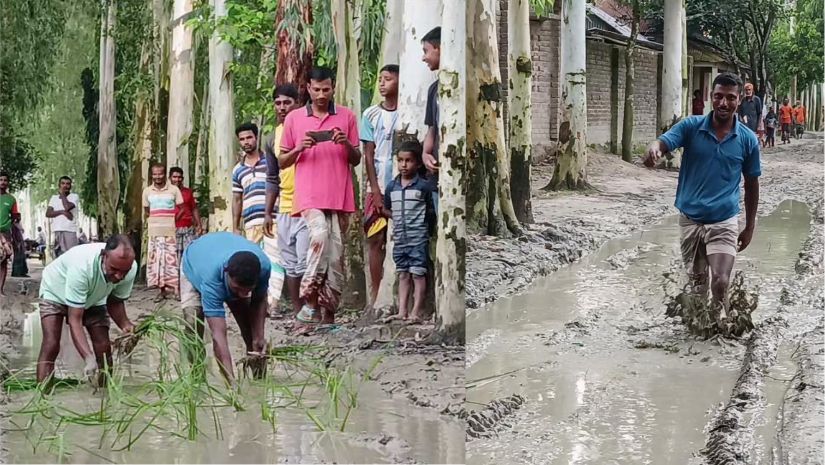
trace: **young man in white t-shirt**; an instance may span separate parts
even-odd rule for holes
[[[71,193],[72,181],[68,176],[62,176],[59,181],[59,187],[58,194],[51,197],[46,212],[46,217],[51,219],[52,223],[52,230],[54,234],[54,252],[56,258],[78,244],[77,227],[77,221],[79,198],[77,194]]]

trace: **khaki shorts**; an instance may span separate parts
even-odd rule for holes
[[[198,291],[187,278],[181,268],[180,277],[180,292],[181,306],[183,309],[192,308],[201,308],[201,297]]]
[[[84,310],[83,317],[83,325],[86,327],[104,327],[109,328],[110,324],[110,318],[105,304],[100,306],[94,306]],[[39,306],[40,318],[42,319],[50,316],[61,315],[67,320],[68,316],[68,306],[58,303],[42,299],[40,299]]]
[[[735,257],[737,253],[737,246],[739,231],[738,219],[736,216],[721,222],[709,224],[702,224],[694,222],[682,214],[679,219],[681,250],[683,261],[689,272],[700,272],[707,268],[707,256],[714,254],[727,254]]]

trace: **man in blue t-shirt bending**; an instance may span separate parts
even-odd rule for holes
[[[734,309],[728,316],[727,288],[737,252],[746,249],[754,234],[759,193],[758,178],[761,174],[759,142],[754,132],[737,120],[736,113],[743,85],[740,77],[730,73],[721,73],[713,80],[712,101],[713,112],[706,116],[690,116],[679,122],[648,147],[644,165],[654,166],[663,153],[684,147],[676,195],[675,205],[681,213],[680,226],[681,251],[693,291],[703,296],[707,295],[708,279],[708,267],[710,268],[712,297],[711,312],[722,331],[736,316]],[[738,216],[740,209],[740,179],[744,176],[746,222],[743,230],[739,231]]]
[[[245,343],[248,355],[262,355],[265,343],[264,334],[265,319],[267,314],[267,291],[271,268],[270,261],[258,245],[238,235],[227,232],[214,232],[206,235],[192,242],[183,253],[180,281],[181,301],[186,320],[197,329],[198,334],[202,339],[204,330],[203,319],[210,326],[215,356],[224,375],[230,383],[235,382],[230,351],[228,346],[224,304],[228,306],[237,323]]]

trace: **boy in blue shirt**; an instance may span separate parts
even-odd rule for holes
[[[233,366],[228,346],[224,304],[228,306],[238,324],[247,349],[247,356],[261,356],[264,349],[264,327],[267,314],[267,293],[271,267],[270,261],[258,245],[238,235],[227,232],[215,232],[203,236],[190,244],[183,253],[180,281],[181,301],[186,320],[197,329],[198,334],[202,339],[204,329],[203,325],[204,317],[212,335],[214,352],[222,373],[230,383],[234,382]]]
[[[737,251],[742,251],[748,246],[754,233],[759,193],[758,178],[761,174],[759,142],[754,132],[737,120],[736,113],[743,85],[739,77],[731,73],[722,73],[713,80],[712,101],[713,110],[708,116],[690,116],[679,122],[648,147],[645,165],[654,166],[663,153],[684,147],[676,195],[675,206],[682,212],[679,220],[682,258],[685,263],[693,292],[704,297],[708,291],[708,269],[712,278],[710,285],[712,295],[711,312],[722,332],[726,334],[737,316],[734,309],[728,316],[727,290]],[[740,232],[738,222],[740,191],[740,180],[744,176],[746,227]]]
[[[410,319],[414,322],[423,321],[423,302],[425,298],[428,264],[429,227],[433,214],[433,194],[436,188],[433,183],[423,176],[422,147],[418,141],[406,141],[400,145],[396,160],[399,175],[387,185],[384,200],[385,215],[392,219],[394,243],[393,256],[398,275],[399,309],[398,318],[405,320]],[[408,305],[411,282],[414,288],[414,301],[412,315],[409,315]]]

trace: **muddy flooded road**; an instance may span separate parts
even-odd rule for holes
[[[55,429],[56,417],[49,423],[38,415],[34,427],[23,430],[32,416],[18,413],[34,397],[32,392],[12,393],[3,409],[1,442],[5,451],[0,463],[53,463],[57,461],[80,463],[169,463],[170,459],[184,463],[462,463],[464,459],[464,423],[455,416],[442,413],[437,402],[424,405],[411,401],[411,391],[426,400],[426,392],[413,391],[426,380],[444,399],[459,391],[444,388],[461,382],[459,405],[463,400],[463,376],[458,382],[450,378],[463,372],[463,352],[445,355],[434,349],[429,356],[422,350],[404,355],[391,346],[383,350],[359,350],[343,345],[334,347],[337,342],[327,334],[328,366],[318,368],[327,381],[295,375],[296,368],[284,364],[269,373],[283,386],[291,385],[291,392],[300,393],[300,404],[284,390],[273,390],[271,384],[246,379],[241,382],[240,411],[220,399],[199,404],[195,422],[199,431],[195,440],[186,440],[188,420],[181,423],[172,413],[151,423],[152,410],[137,416],[130,429],[136,434],[147,424],[153,424],[128,450],[116,450],[128,443],[128,436],[116,442],[112,427],[102,440],[103,426],[70,425]],[[32,379],[42,336],[35,304],[21,303],[22,310],[12,342],[16,350],[9,360],[10,367],[20,379]],[[159,352],[141,344],[131,356],[118,362],[118,372],[123,374],[123,391],[142,394],[146,386],[158,380]],[[57,389],[48,403],[67,415],[68,411],[79,413],[98,412],[107,394],[85,384],[75,388]],[[83,366],[71,343],[67,330],[63,334],[57,369],[58,377],[76,377]],[[268,333],[275,344],[324,344],[326,340],[292,340],[276,327],[280,322],[270,321]],[[208,337],[206,343],[211,385],[224,390],[215,365]],[[145,308],[152,296],[140,290],[131,309]],[[333,380],[341,384],[337,413],[329,390]],[[238,361],[242,347],[233,347],[233,358]],[[40,435],[59,430],[57,439]],[[408,391],[392,386],[403,381]],[[356,338],[349,345],[365,345]],[[265,408],[274,418],[264,419]],[[428,358],[440,363],[426,364]],[[141,399],[153,397],[141,394]]]
[[[534,282],[525,293],[500,300],[467,316],[467,401],[472,407],[515,394],[525,397],[525,404],[482,435],[494,436],[469,442],[467,463],[500,463],[509,457],[521,463],[579,464],[630,463],[672,464],[705,463],[700,451],[706,447],[706,429],[718,405],[728,400],[739,375],[746,344],[704,341],[691,337],[677,320],[664,318],[665,294],[663,273],[680,272],[677,217],[671,216],[637,233],[609,241],[581,261]],[[753,316],[757,326],[777,312],[783,288],[794,275],[794,265],[812,226],[808,205],[795,201],[784,201],[758,222],[757,233],[749,248],[737,258],[736,270],[744,270],[747,288],[760,288],[759,306]],[[766,387],[764,408],[752,417],[754,463],[770,463],[770,452],[774,447],[776,410],[793,376],[792,348],[782,346]]]

